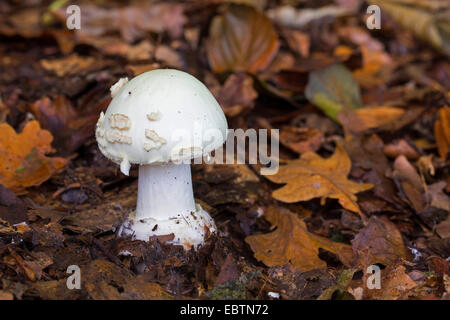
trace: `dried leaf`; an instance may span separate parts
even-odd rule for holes
[[[291,6],[286,5],[275,8],[268,11],[268,15],[271,19],[284,26],[289,27],[295,28],[299,28],[311,22],[312,21],[331,16],[334,17],[338,17],[349,13],[348,9],[335,6],[327,6],[315,9],[297,9]]]
[[[23,191],[27,187],[39,185],[48,179],[54,174],[61,170],[69,161],[59,157],[48,158],[45,154],[52,152],[51,144],[53,137],[48,131],[40,129],[40,124],[36,121],[29,121],[21,133],[17,134],[13,128],[6,123],[0,124],[0,183],[15,192]]]
[[[348,110],[342,110],[338,115],[338,119],[341,124],[350,132],[355,133],[359,133],[363,132],[367,130],[376,128],[391,124],[397,120],[406,113],[404,109],[386,106],[380,106],[378,107],[371,107],[361,108],[354,111]]]
[[[394,223],[393,223],[383,216],[382,217],[372,216],[369,220],[368,224],[365,228],[361,229],[352,241],[352,247],[355,255],[360,266],[365,267],[370,265],[379,263],[387,266],[401,259],[409,260],[410,254],[404,244],[401,234]]]
[[[262,13],[250,7],[237,5],[231,5],[223,15],[217,16],[212,20],[207,46],[207,54],[209,62],[213,71],[219,73],[229,70],[238,71],[247,71],[251,73],[255,73],[265,68],[270,62],[278,51],[279,41],[276,33],[269,19]]]
[[[351,72],[344,66],[340,64],[335,64],[330,66],[310,73],[308,83],[306,89],[305,94],[309,101],[317,106],[331,118],[337,121],[338,113],[344,110],[356,109],[362,107],[359,85],[354,79]]]
[[[273,192],[273,197],[278,200],[289,203],[308,200],[319,197],[323,199],[328,198],[338,199],[340,204],[345,208],[351,211],[360,212],[355,194],[372,188],[372,184],[362,184],[351,181],[347,177],[351,168],[351,162],[346,152],[340,144],[336,148],[335,153],[329,158],[323,158],[312,152],[305,153],[297,160],[288,161],[286,165],[280,166],[278,174],[265,176],[271,181],[277,183],[288,183],[285,186]]]
[[[93,136],[95,125],[100,107],[89,110],[89,114],[82,115],[77,112],[70,101],[64,95],[60,95],[51,100],[47,97],[40,98],[28,107],[42,125],[42,127],[50,131],[53,135],[55,139],[53,144],[60,154],[64,155],[68,155],[72,153],[77,149],[89,138]]]
[[[446,107],[439,110],[440,119],[435,122],[434,127],[434,133],[440,157],[445,159],[447,155],[450,151],[450,108]]]
[[[400,186],[403,193],[416,212],[421,212],[425,207],[425,191],[424,184],[422,180],[416,170],[404,155],[397,157],[394,163],[394,168],[393,175],[394,179]]]
[[[317,129],[313,128],[301,128],[285,126],[281,130],[279,139],[282,144],[290,149],[295,152],[301,154],[307,152],[313,151],[317,151],[321,146],[324,141],[324,137],[321,131]]]
[[[133,275],[128,269],[121,268],[110,262],[102,260],[95,260],[83,270],[84,278],[84,286],[92,299],[99,300],[159,300],[172,298],[159,284],[147,282],[141,277]]]
[[[173,37],[180,37],[183,33],[183,26],[187,22],[187,18],[184,14],[184,9],[182,4],[165,3],[147,3],[139,5],[130,5],[119,8],[105,8],[89,4],[80,5],[82,16],[82,28],[76,32],[92,36],[101,36],[114,31],[119,31],[121,35],[128,43],[132,43],[144,36],[147,31],[158,33],[167,32]],[[59,20],[65,23],[67,18],[66,12],[66,7],[54,12]]]
[[[436,10],[427,10],[427,8],[414,7],[412,5],[400,3],[398,1],[386,0],[372,0],[369,2],[379,5],[383,11],[387,13],[397,22],[423,40],[428,42],[436,48],[447,54],[450,54],[450,18],[450,8],[448,5],[448,1],[442,1],[443,7]]]
[[[408,275],[404,266],[398,265],[400,266],[390,266],[382,271],[381,286],[382,286],[380,290],[373,290],[365,289],[365,297],[369,299],[386,300],[391,300],[404,299],[408,298],[408,295],[412,294],[411,290],[417,286],[417,283],[412,280]]]
[[[80,72],[84,72],[92,67],[99,68],[99,62],[92,57],[82,57],[75,53],[66,57],[58,59],[44,59],[40,60],[42,67],[48,71],[54,72],[58,77],[63,77],[76,74]]]
[[[244,73],[237,73],[229,76],[222,87],[218,91],[216,95],[218,101],[226,115],[230,117],[233,117],[238,115],[253,108],[254,104],[254,100],[259,96],[253,85],[253,78]]]
[[[256,259],[263,261],[268,266],[282,266],[288,264],[292,264],[300,271],[307,271],[319,268],[326,267],[326,263],[318,257],[319,251],[319,247],[336,254],[344,264],[348,264],[352,258],[351,250],[349,245],[332,241],[326,238],[321,237],[311,233],[307,229],[306,224],[293,213],[283,208],[270,206],[264,216],[277,229],[273,232],[267,234],[253,235],[246,238],[246,241],[250,246],[254,253]]]

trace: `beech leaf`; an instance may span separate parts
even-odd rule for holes
[[[211,24],[207,46],[207,54],[209,62],[213,71],[219,73],[231,70],[238,71],[247,71],[251,73],[255,73],[263,69],[267,66],[278,51],[279,44],[278,37],[274,29],[270,20],[263,13],[258,11],[251,7],[239,5],[231,5],[227,11],[222,15],[215,17]]]

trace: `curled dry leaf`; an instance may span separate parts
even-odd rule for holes
[[[210,65],[213,71],[219,73],[230,70],[237,71],[247,71],[251,73],[255,73],[265,68],[271,61],[277,52],[279,45],[278,37],[269,19],[262,13],[250,7],[238,5],[231,5],[224,14],[214,18],[211,24],[207,46],[207,54]]]
[[[373,184],[363,184],[351,181],[347,177],[351,168],[351,161],[343,147],[339,143],[334,154],[328,158],[323,158],[313,152],[304,153],[299,159],[288,161],[286,165],[280,166],[278,174],[265,176],[271,181],[277,183],[287,183],[285,186],[273,192],[273,197],[280,201],[291,203],[301,201],[305,201],[320,197],[323,201],[327,198],[338,199],[340,204],[348,210],[361,213],[360,211],[355,194],[372,188]]]
[[[445,158],[450,151],[450,108],[440,108],[439,113],[440,119],[435,122],[434,127],[434,133],[436,141],[438,148],[439,154],[441,158]]]
[[[349,245],[332,241],[309,232],[304,222],[293,213],[286,209],[273,206],[270,206],[264,216],[277,229],[273,232],[267,234],[253,235],[246,238],[246,241],[250,246],[254,253],[256,259],[260,260],[269,267],[274,266],[282,266],[288,264],[294,265],[299,271],[303,272],[319,268],[326,267],[326,263],[318,257],[320,247],[337,255],[344,264],[348,265],[352,258],[352,253]]]
[[[368,224],[365,228],[361,229],[352,241],[352,245],[353,251],[360,266],[365,267],[379,263],[387,266],[397,261],[402,258],[406,260],[410,259],[410,254],[403,242],[402,235],[393,222],[389,221],[386,217],[382,216],[381,217],[373,216],[369,220]]]
[[[406,200],[417,212],[421,212],[425,207],[425,189],[424,184],[420,176],[417,172],[413,165],[403,155],[396,158],[394,165],[393,177],[394,179],[400,187],[403,194],[406,198]]]
[[[29,121],[21,133],[17,134],[13,128],[6,123],[0,124],[0,183],[15,192],[23,191],[27,187],[39,185],[48,179],[63,168],[68,163],[67,159],[56,157],[50,158],[44,155],[53,152],[51,145],[53,138],[50,132],[41,129],[38,121]]]

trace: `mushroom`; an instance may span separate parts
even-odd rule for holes
[[[169,69],[159,69],[144,73],[130,80],[122,78],[111,88],[113,98],[105,113],[101,113],[97,123],[96,136],[100,151],[108,158],[120,165],[120,169],[125,175],[129,174],[130,164],[139,164],[139,170],[137,204],[136,209],[128,218],[119,231],[119,235],[131,235],[134,239],[148,241],[149,237],[173,234],[173,239],[167,242],[183,245],[185,249],[196,248],[204,243],[206,237],[216,231],[215,223],[208,213],[194,201],[191,173],[191,160],[208,157],[209,153],[223,145],[226,139],[227,123],[225,116],[220,106],[208,89],[199,80],[185,72]],[[205,140],[205,132],[214,133]]]

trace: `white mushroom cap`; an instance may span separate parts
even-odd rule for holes
[[[187,160],[204,155],[220,147],[226,139],[227,121],[220,106],[205,85],[189,74],[181,71],[170,69],[160,69],[146,72],[128,81],[124,77],[112,87],[113,98],[105,114],[101,114],[97,123],[96,136],[101,152],[108,158],[121,165],[121,169],[124,174],[128,174],[130,163],[144,165],[159,164]]]

